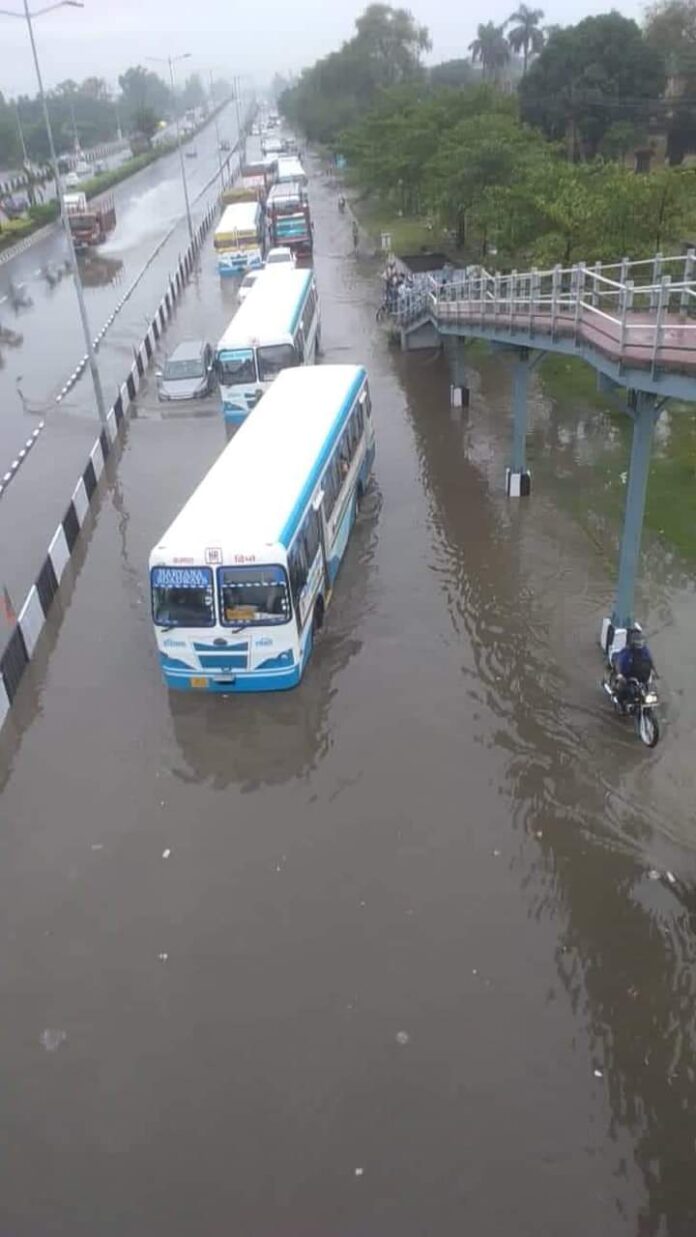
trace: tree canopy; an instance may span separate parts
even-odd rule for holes
[[[510,58],[510,49],[504,35],[502,26],[497,26],[493,21],[478,25],[477,36],[469,46],[473,63],[480,62],[485,79],[495,82],[499,82],[502,72]]]
[[[379,3],[371,4],[355,22],[356,34],[337,51],[330,54],[302,73],[298,81],[280,96],[279,105],[289,120],[304,130],[310,139],[326,142],[334,142],[339,133],[368,109],[381,89],[392,87],[421,75],[420,56],[431,45],[427,28],[418,25],[407,10]]]
[[[637,24],[614,11],[600,16],[587,18],[576,25],[555,32],[520,84],[521,111],[524,119],[540,128],[550,139],[566,141],[570,159],[591,158],[596,154],[607,130],[617,120],[646,118],[664,89],[666,78],[664,60],[660,52],[645,41]]]

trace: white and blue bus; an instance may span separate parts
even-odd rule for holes
[[[367,486],[376,448],[366,370],[354,364],[285,370],[223,452],[149,556],[152,612],[163,678],[168,687],[228,693],[287,689],[298,685],[322,623],[361,497]]]
[[[225,422],[240,425],[282,369],[314,364],[320,347],[320,309],[313,271],[277,266],[263,271],[241,305],[218,344],[216,352],[216,367]]]

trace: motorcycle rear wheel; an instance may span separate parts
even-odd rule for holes
[[[641,708],[636,716],[636,728],[638,736],[645,745],[649,748],[653,748],[657,745],[660,736],[659,725],[657,718],[652,709],[648,707]]]

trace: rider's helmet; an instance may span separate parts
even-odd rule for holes
[[[627,643],[630,648],[635,649],[645,648],[645,638],[642,629],[637,623],[627,629]]]

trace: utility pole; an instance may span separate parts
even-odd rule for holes
[[[212,69],[209,72],[211,105],[214,111],[214,122],[218,157],[220,181],[220,186],[221,192],[224,187],[223,167],[222,154],[220,143],[220,138],[216,107],[215,101],[213,95],[213,74]]]
[[[168,64],[173,104],[174,108],[176,134],[187,221],[190,240],[193,242],[194,236],[187,181],[181,139],[178,105],[175,90],[175,85],[173,67],[174,63],[182,60],[191,58],[191,53],[184,53],[177,56],[157,57],[145,57],[149,61]]]
[[[24,15],[26,19],[44,119],[49,145],[51,165],[55,182],[56,193],[67,244],[69,265],[72,273],[83,331],[87,356],[92,378],[99,416],[102,423],[106,423],[106,410],[100,376],[88,318],[70,224],[65,207],[53,136],[33,30],[32,17],[27,0],[23,0]],[[57,7],[83,7],[77,0],[63,0]],[[22,16],[12,12],[11,16]]]

